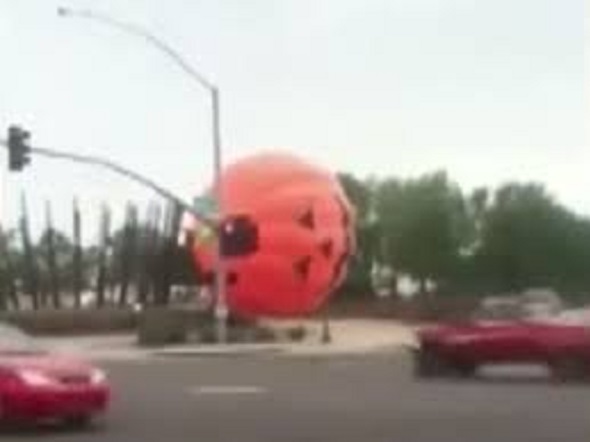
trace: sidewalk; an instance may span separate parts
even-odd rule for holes
[[[388,320],[359,320],[345,319],[343,320],[335,320],[330,322],[331,342],[327,344],[321,344],[321,324],[317,322],[307,323],[308,337],[302,342],[285,344],[287,351],[293,355],[324,355],[377,353],[395,350],[414,343],[414,328],[400,322]]]
[[[327,344],[321,343],[321,323],[317,321],[267,321],[270,325],[279,328],[302,324],[308,333],[302,342],[292,342],[217,344],[187,344],[168,346],[155,349],[137,347],[135,335],[125,335],[57,338],[40,338],[44,344],[57,351],[92,359],[145,359],[158,356],[195,356],[239,356],[252,355],[313,356],[360,355],[395,351],[413,343],[414,338],[413,327],[399,322],[388,320],[334,320],[330,322],[331,342]]]
[[[94,360],[129,360],[146,359],[151,356],[149,349],[140,348],[136,345],[137,337],[133,334],[120,334],[118,335],[110,335],[63,337],[42,337],[38,338],[39,342],[45,347],[57,352],[77,357]]]

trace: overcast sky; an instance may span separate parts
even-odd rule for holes
[[[590,215],[590,151],[584,122],[589,115],[584,85],[584,0],[166,0],[63,0],[0,0],[0,129],[11,123],[22,123],[32,130],[34,144],[104,155],[154,177],[186,198],[198,193],[211,178],[210,116],[208,95],[168,59],[141,40],[88,20],[57,17],[56,6],[85,7],[142,25],[172,45],[221,88],[223,135],[226,161],[267,148],[285,148],[334,169],[351,171],[361,176],[390,174],[408,176],[444,167],[466,189],[511,179],[540,181],[569,206]],[[57,222],[69,227],[70,199],[76,193],[88,211],[103,199],[118,207],[127,199],[147,200],[151,194],[114,176],[83,167],[35,158],[33,166],[22,174],[3,175],[2,219],[14,221],[20,188],[28,188],[38,224],[42,199],[52,199]]]

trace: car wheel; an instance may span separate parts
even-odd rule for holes
[[[68,428],[75,429],[84,429],[90,426],[92,422],[92,415],[79,415],[70,417],[65,420],[65,424]]]
[[[444,357],[432,349],[426,348],[416,352],[414,356],[414,375],[421,378],[428,378],[446,375],[449,374],[450,363]]]
[[[477,371],[477,367],[475,364],[469,363],[458,363],[454,365],[455,372],[461,377],[465,377],[466,378],[474,376],[475,372]]]
[[[550,363],[550,367],[553,379],[559,382],[577,381],[588,380],[590,377],[590,364],[580,357],[576,356],[561,356],[558,357]]]

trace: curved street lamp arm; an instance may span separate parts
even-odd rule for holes
[[[160,50],[166,55],[194,80],[209,91],[211,95],[213,136],[215,187],[218,206],[218,217],[222,216],[224,212],[222,204],[221,191],[221,177],[222,153],[220,123],[219,94],[218,88],[204,76],[197,71],[177,52],[164,42],[145,29],[135,24],[120,21],[105,14],[98,13],[88,10],[82,10],[59,8],[57,13],[61,16],[72,16],[90,19],[106,24],[132,35],[140,37]],[[217,334],[220,342],[227,342],[227,333],[226,321],[227,315],[227,306],[225,298],[225,273],[224,264],[219,252],[220,248],[218,246],[215,255],[216,292],[217,292],[215,313],[218,320]]]
[[[127,32],[146,40],[170,57],[179,67],[193,78],[197,82],[210,91],[216,91],[217,87],[203,75],[197,71],[176,51],[170,46],[162,40],[158,38],[141,26],[132,23],[120,21],[104,14],[88,10],[79,10],[60,7],[57,14],[63,17],[73,16],[95,20],[102,22],[125,32]]]

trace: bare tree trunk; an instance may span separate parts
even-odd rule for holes
[[[79,309],[81,306],[81,294],[83,287],[83,256],[81,240],[81,216],[77,199],[73,200],[73,235],[74,239],[73,258],[73,292],[75,308]]]
[[[150,292],[153,304],[160,304],[160,298],[158,292],[161,283],[162,274],[160,270],[159,253],[162,238],[161,231],[162,209],[160,205],[156,205],[151,217],[150,226],[148,230],[149,234],[149,240],[147,244],[148,250],[146,264],[149,270]]]
[[[16,283],[16,271],[11,254],[8,235],[0,228],[0,254],[4,257],[5,267],[4,271],[5,279],[3,288],[6,298],[6,308],[11,303],[13,310],[19,310],[20,305]]]
[[[141,231],[141,237],[140,241],[141,245],[139,249],[140,258],[138,263],[139,271],[138,294],[139,301],[143,306],[149,302],[149,297],[154,278],[153,272],[154,270],[154,252],[157,241],[157,233],[161,214],[160,207],[152,203],[148,209],[146,220],[143,224]]]
[[[7,285],[8,299],[12,306],[13,310],[20,310],[20,302],[19,295],[15,279],[16,279],[16,270],[10,254],[9,250],[7,250],[6,255],[6,263]]]
[[[182,215],[183,211],[177,204],[170,204],[167,211],[163,235],[158,248],[157,253],[159,263],[158,268],[158,272],[159,278],[156,287],[157,305],[168,305],[170,300],[172,280],[174,271],[175,259],[175,254]]]
[[[38,271],[30,238],[29,221],[25,194],[22,192],[21,199],[21,216],[20,225],[21,235],[24,253],[24,265],[25,275],[23,275],[23,280],[26,292],[31,296],[32,306],[36,311],[40,307],[39,290],[39,284]]]
[[[128,293],[133,271],[137,257],[137,209],[133,204],[128,204],[127,208],[125,225],[123,232],[123,237],[120,245],[119,256],[119,269],[120,280],[119,305],[124,306],[128,304]]]
[[[426,298],[427,293],[426,278],[424,277],[420,277],[419,280],[419,291],[420,295],[424,298]]]
[[[398,282],[398,278],[397,274],[394,274],[391,279],[390,287],[391,293],[391,298],[395,300],[399,299]]]
[[[102,207],[100,233],[100,250],[98,260],[97,291],[96,295],[97,303],[97,307],[103,307],[105,304],[105,294],[108,282],[107,279],[107,257],[110,240],[110,231],[111,213],[109,208],[105,204]]]
[[[12,305],[12,308],[17,311],[21,308],[19,295],[15,279],[16,277],[16,273],[14,265],[11,258],[7,258],[7,272],[9,276],[8,279],[8,291],[9,299]]]
[[[12,276],[8,270],[8,266],[6,263],[7,248],[5,246],[5,239],[4,234],[0,227],[0,253],[4,261],[4,266],[0,270],[0,311],[4,312],[8,310],[9,300],[10,295],[9,292],[9,281],[11,280]]]
[[[53,307],[57,309],[61,308],[59,276],[59,271],[56,260],[55,239],[55,232],[53,226],[51,207],[50,203],[47,200],[46,205],[46,215],[47,253],[46,257],[47,261],[49,276],[49,288]]]

